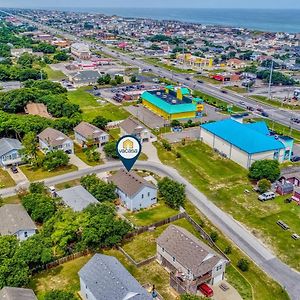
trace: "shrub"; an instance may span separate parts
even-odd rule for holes
[[[216,242],[218,238],[218,233],[215,231],[214,231],[210,234],[210,238],[211,238],[213,242]]]
[[[271,182],[267,179],[261,179],[260,181],[259,179],[258,185],[258,189],[260,193],[264,193],[268,191],[269,189],[270,191],[271,186]]]
[[[240,259],[237,264],[237,266],[241,271],[245,272],[249,270],[249,264],[248,260],[244,259]]]

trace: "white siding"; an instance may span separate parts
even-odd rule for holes
[[[25,240],[31,236],[32,236],[36,233],[35,229],[29,229],[27,230],[21,230],[17,232],[15,233],[17,234],[15,234],[20,241],[24,241]]]
[[[226,261],[222,259],[215,265],[215,266],[212,270],[212,282],[210,282],[214,285],[218,284],[220,281],[224,279],[224,275],[226,266]]]
[[[100,299],[96,299],[96,298],[91,292],[89,289],[89,288],[85,283],[81,277],[80,279],[80,293],[83,300],[98,300]]]

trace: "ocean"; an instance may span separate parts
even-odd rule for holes
[[[83,12],[96,12],[111,15],[116,15],[126,17],[135,17],[148,18],[162,20],[177,20],[185,22],[192,22],[196,23],[247,28],[249,29],[276,32],[300,33],[300,10],[289,10],[246,9],[217,9],[183,8],[99,8],[81,8],[60,8],[60,10]]]

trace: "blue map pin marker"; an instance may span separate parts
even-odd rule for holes
[[[130,135],[125,135],[120,138],[117,143],[116,148],[118,155],[128,172],[129,172],[138,158],[141,152],[142,148],[140,141],[134,136]]]

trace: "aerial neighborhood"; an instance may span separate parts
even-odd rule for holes
[[[2,8],[0,15],[0,300],[144,300],[148,299],[183,300],[213,299],[218,300],[299,300],[300,290],[300,115],[300,33],[264,31],[224,25],[220,26],[181,21],[126,17],[90,12],[32,9]],[[129,158],[121,156],[120,145],[124,138],[123,149]]]

